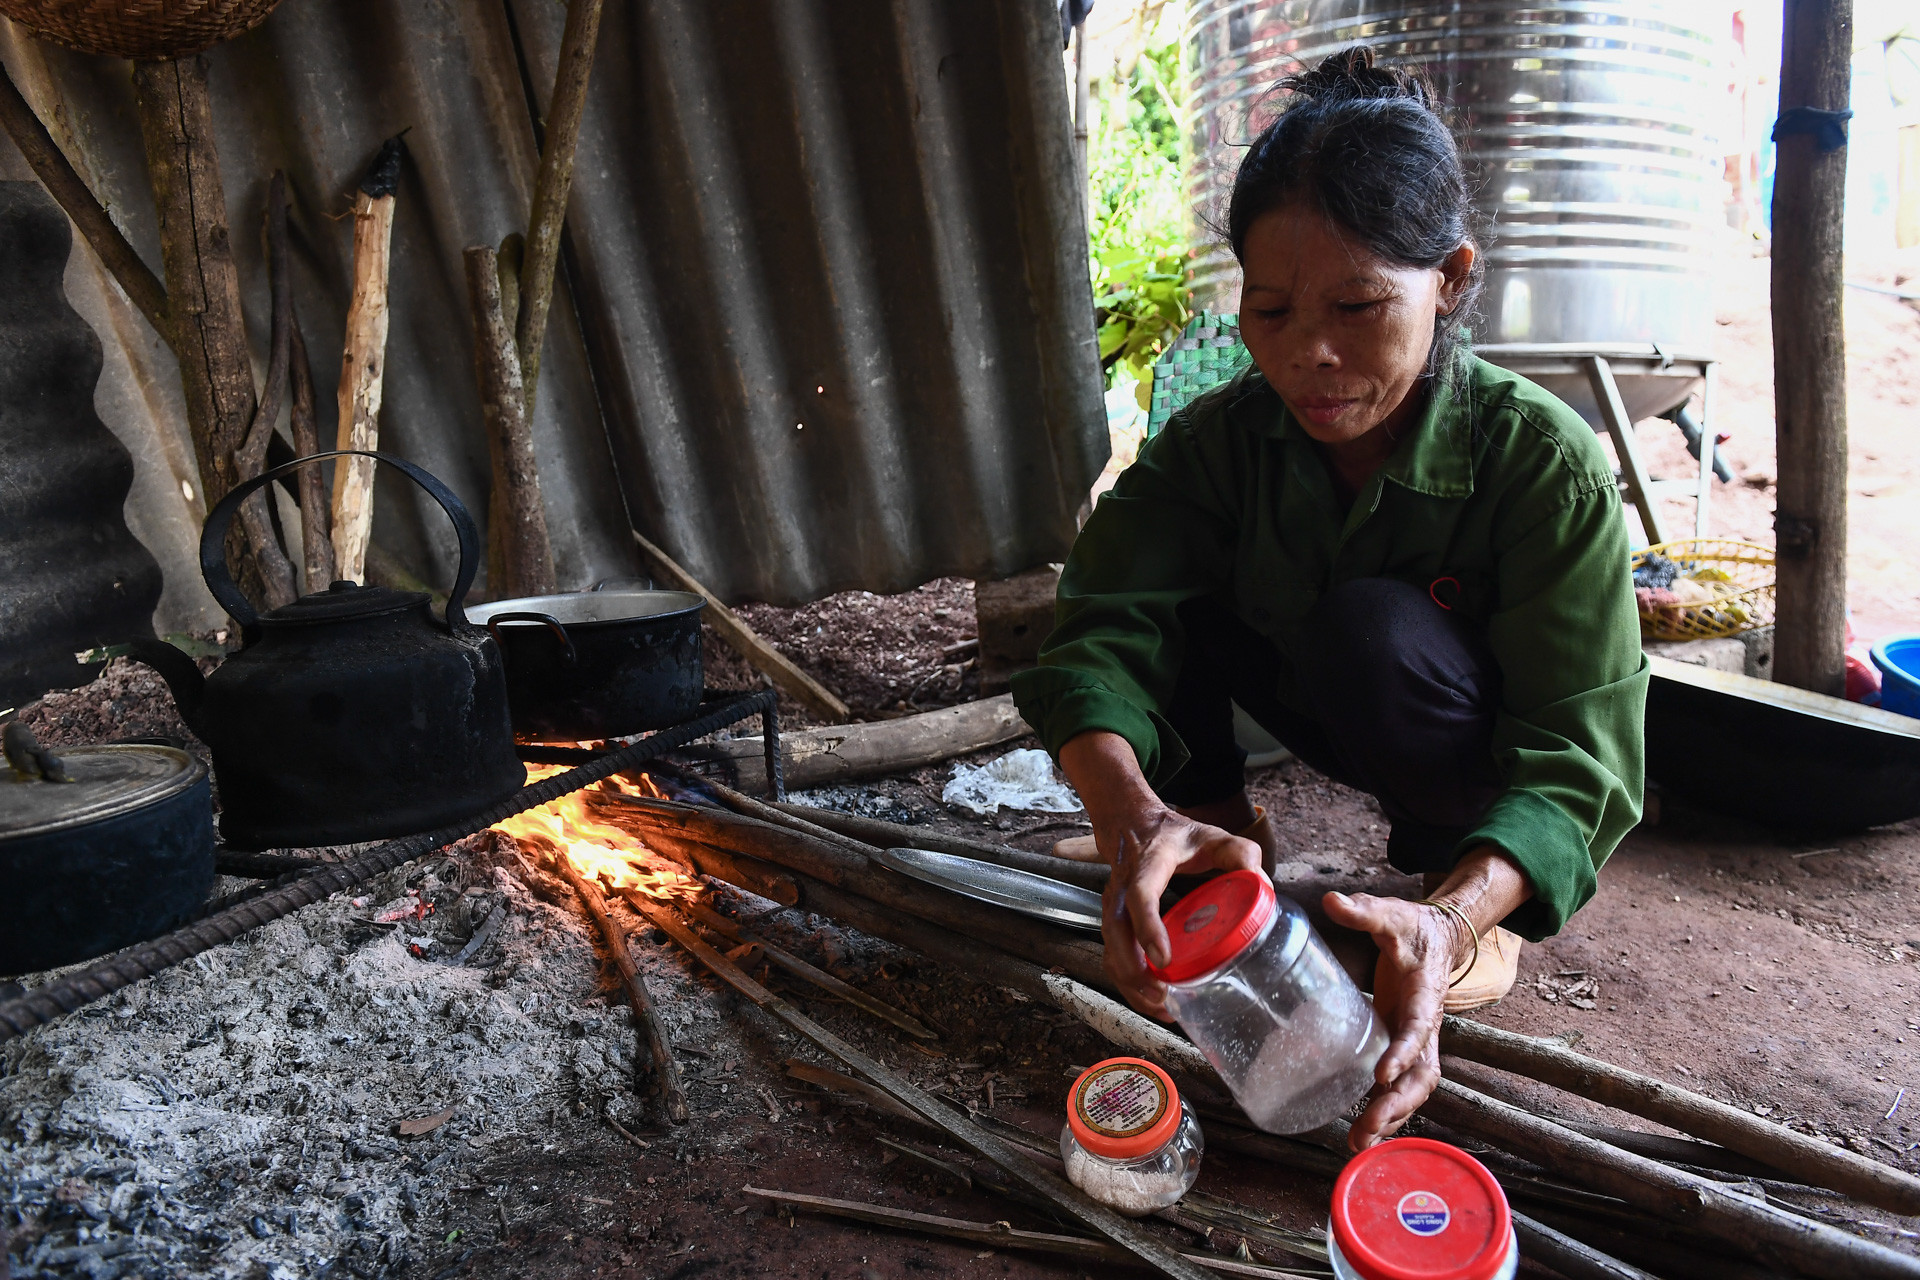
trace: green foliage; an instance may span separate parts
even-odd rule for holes
[[[1175,339],[1189,317],[1191,301],[1180,159],[1179,44],[1176,39],[1146,49],[1128,78],[1102,81],[1089,118],[1090,251],[1100,352],[1109,388],[1135,378],[1150,385],[1153,360]]]

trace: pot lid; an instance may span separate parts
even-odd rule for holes
[[[334,622],[401,612],[427,603],[430,597],[425,593],[362,585],[347,579],[333,582],[327,591],[312,593],[261,616],[260,623],[270,626],[300,626],[326,622]]]
[[[125,814],[169,798],[197,784],[206,777],[206,766],[185,751],[172,747],[127,744],[54,749],[72,782],[62,783],[22,779],[0,764],[0,840],[36,836]]]

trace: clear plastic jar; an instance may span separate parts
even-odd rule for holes
[[[1427,1138],[1397,1138],[1371,1148],[1348,1162],[1336,1183],[1327,1233],[1330,1261],[1337,1280],[1400,1280],[1411,1275],[1430,1280],[1514,1280],[1520,1255],[1504,1193],[1489,1171],[1465,1151]]]
[[[1218,875],[1183,898],[1163,917],[1173,953],[1167,966],[1152,971],[1170,986],[1167,1003],[1176,1020],[1219,1072],[1245,1113],[1260,1129],[1289,1135],[1313,1129],[1344,1115],[1371,1087],[1373,1069],[1388,1043],[1387,1033],[1369,1003],[1310,926],[1298,905],[1276,894],[1268,878],[1249,869]]]
[[[1176,1203],[1196,1180],[1204,1146],[1199,1125],[1182,1102],[1169,1075],[1154,1064],[1139,1058],[1114,1058],[1096,1064],[1078,1076],[1068,1096],[1068,1120],[1062,1131],[1060,1143],[1067,1179],[1096,1200],[1127,1216],[1142,1216]]]

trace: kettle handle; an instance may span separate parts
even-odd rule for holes
[[[229,574],[225,553],[227,530],[238,507],[252,493],[279,478],[314,462],[348,456],[365,456],[398,469],[433,498],[453,522],[458,542],[459,564],[445,614],[449,630],[468,625],[462,604],[478,568],[480,540],[468,509],[448,487],[425,470],[392,454],[359,450],[333,450],[312,454],[270,469],[230,490],[209,514],[200,542],[200,562],[204,578],[212,595],[241,628],[243,638],[250,642],[257,638],[259,617]]]

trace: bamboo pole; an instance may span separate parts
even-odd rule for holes
[[[1679,1130],[1756,1160],[1795,1179],[1839,1191],[1869,1204],[1907,1215],[1920,1214],[1920,1179],[1690,1091],[1539,1040],[1451,1016],[1442,1024],[1441,1052],[1533,1079]]]
[[[464,257],[475,344],[475,364],[493,483],[489,507],[488,550],[488,593],[496,599],[546,595],[556,588],[548,524],[540,490],[519,359],[503,308],[500,286],[500,263],[495,250],[484,245],[466,248]]]
[[[1580,1184],[1616,1196],[1663,1219],[1685,1223],[1765,1262],[1797,1268],[1810,1275],[1858,1277],[1862,1280],[1915,1280],[1920,1277],[1920,1260],[1728,1190],[1722,1184],[1636,1156],[1443,1079],[1420,1113],[1459,1130],[1479,1135]]]
[[[587,89],[596,49],[603,0],[569,0],[553,90],[550,96],[520,280],[516,338],[524,389],[524,417],[533,421],[545,335]]]
[[[398,135],[384,143],[354,197],[353,286],[347,319],[338,396],[337,448],[343,450],[378,450],[378,420],[383,390],[385,349],[388,332],[392,228],[403,145]],[[342,579],[364,582],[373,511],[372,494],[377,462],[368,456],[335,459],[331,527],[337,573]]]
[[[669,1035],[632,956],[627,939],[608,914],[602,894],[582,876],[563,850],[552,848],[552,860],[559,873],[571,885],[612,956],[628,996],[632,1022],[653,1065],[654,1084],[670,1123],[686,1124],[690,1114],[684,1086],[671,1051]]]
[[[1777,432],[1776,566],[1777,598],[1774,680],[1838,697],[1845,689],[1847,441],[1842,235],[1847,157],[1839,121],[1830,130],[1800,109],[1835,112],[1848,108],[1852,43],[1852,0],[1785,0],[1771,247],[1772,324]]]
[[[163,340],[173,347],[174,337],[165,289],[79,175],[7,73],[0,64],[0,122],[43,185],[64,210],[121,289]]]

